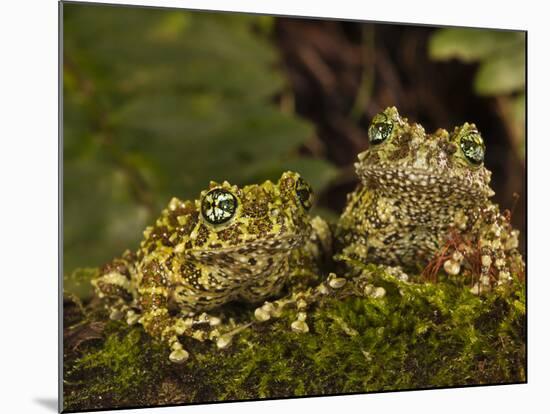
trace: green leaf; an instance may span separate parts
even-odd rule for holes
[[[428,48],[430,58],[437,60],[448,60],[456,58],[464,62],[473,62],[493,55],[502,53],[511,48],[515,48],[524,44],[524,34],[516,32],[485,29],[451,28],[445,28],[437,31],[430,39]]]
[[[212,179],[242,185],[278,179],[283,171],[291,169],[301,170],[318,192],[327,184],[335,169],[325,161],[301,157],[299,149],[313,133],[311,124],[279,109],[273,99],[284,87],[286,81],[279,69],[276,50],[265,35],[270,29],[273,18],[228,14],[74,4],[65,4],[64,9],[64,179],[64,261],[66,273],[76,266],[98,266],[128,248],[136,248],[146,223],[150,224],[172,196],[194,200]]]
[[[320,194],[324,188],[325,188],[339,175],[339,170],[333,165],[326,160],[310,157],[295,157],[283,162],[282,165],[289,170],[295,171],[299,172],[312,187],[315,194]]]
[[[522,53],[501,55],[492,59],[483,61],[476,75],[474,82],[474,87],[477,94],[484,95],[498,95],[511,93],[525,88],[525,57]]]

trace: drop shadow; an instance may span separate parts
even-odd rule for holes
[[[47,398],[38,397],[40,398],[34,398],[34,402],[54,412],[58,412],[58,399],[56,398],[51,398],[45,397]]]

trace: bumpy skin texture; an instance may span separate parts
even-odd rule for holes
[[[480,277],[473,289],[479,291],[510,280],[512,274],[523,272],[523,262],[518,250],[518,232],[512,229],[508,219],[490,199],[495,194],[489,185],[491,174],[483,165],[485,146],[475,125],[466,123],[450,132],[440,129],[428,135],[420,124],[408,124],[406,118],[401,117],[395,107],[390,107],[374,117],[369,130],[370,148],[359,155],[355,167],[360,180],[358,188],[348,196],[347,205],[339,221],[336,232],[337,244],[341,257],[372,263],[400,266],[406,269],[422,270],[437,255],[445,256],[444,268],[450,275],[465,272]]]
[[[172,348],[171,359],[176,362],[184,361],[189,356],[178,341],[178,335],[188,335],[200,340],[215,339],[219,347],[225,347],[230,341],[232,335],[244,327],[233,324],[223,325],[220,318],[204,313],[230,301],[239,300],[254,303],[279,293],[285,284],[295,276],[299,280],[292,283],[300,286],[300,277],[310,269],[312,274],[316,273],[317,258],[327,246],[329,236],[326,224],[318,219],[311,220],[307,212],[311,205],[312,194],[309,185],[295,172],[285,172],[276,184],[267,181],[260,185],[251,185],[239,188],[226,182],[222,184],[211,182],[209,188],[201,193],[200,199],[193,201],[181,201],[174,197],[153,225],[144,230],[144,238],[136,254],[128,252],[104,267],[101,274],[93,283],[99,296],[107,301],[112,318],[121,318],[126,313],[128,323],[139,322],[151,336],[168,342]]]

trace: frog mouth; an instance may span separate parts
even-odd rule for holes
[[[244,241],[233,246],[222,247],[215,244],[199,248],[188,249],[185,253],[192,256],[222,256],[234,253],[241,255],[262,254],[268,254],[283,251],[290,251],[303,245],[306,239],[305,236],[295,235],[290,235],[290,236],[268,239],[260,241]]]
[[[445,174],[441,172],[427,169],[411,168],[381,167],[358,166],[357,172],[360,178],[370,186],[374,187],[381,192],[387,192],[420,195],[424,197],[437,196],[443,198],[448,198],[454,196],[461,197],[466,196],[474,198],[486,197],[490,197],[495,194],[488,186],[483,184],[483,180],[479,180],[480,176],[475,174],[453,175]]]

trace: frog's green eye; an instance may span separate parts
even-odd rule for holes
[[[310,185],[304,180],[301,177],[297,180],[295,189],[297,196],[300,202],[305,209],[308,210],[312,207],[313,192]]]
[[[390,136],[393,129],[393,124],[385,118],[379,117],[375,117],[375,118],[370,126],[368,131],[369,143],[375,145],[379,144],[383,142]]]
[[[208,222],[215,225],[224,223],[230,220],[235,214],[238,205],[237,198],[230,192],[224,189],[216,188],[208,192],[204,197],[201,204],[201,212],[204,219]]]
[[[475,165],[480,165],[484,162],[485,149],[485,145],[481,136],[477,131],[472,131],[467,134],[461,137],[460,142],[460,146],[463,153],[466,159],[470,162]]]

